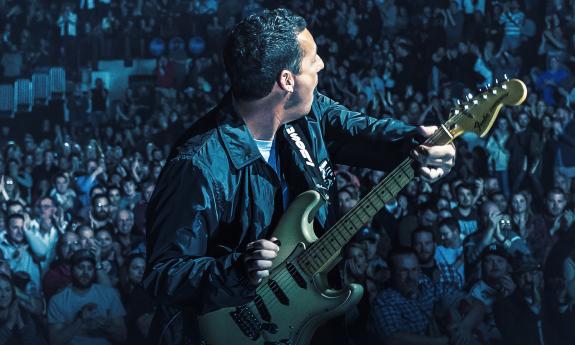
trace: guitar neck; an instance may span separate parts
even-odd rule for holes
[[[369,222],[385,205],[389,201],[395,197],[416,175],[413,166],[414,160],[408,157],[400,164],[379,183],[361,200],[318,240],[298,257],[299,264],[307,274],[312,275],[331,267],[341,259],[341,250],[365,224]],[[425,146],[444,145],[451,142],[453,138],[449,132],[442,126],[437,132],[425,141]]]

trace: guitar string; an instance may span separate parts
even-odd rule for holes
[[[260,296],[264,301],[268,299],[269,303],[265,303],[267,307],[271,309],[277,305],[275,304],[281,303],[277,298],[275,294],[267,284],[260,287],[265,291],[259,292],[260,288],[256,290]],[[277,277],[269,277],[274,279],[280,286],[282,286],[282,290],[289,291],[293,288],[294,281],[288,271],[284,270],[283,272],[279,273]],[[394,170],[394,174],[387,175],[391,178],[407,165],[411,163],[410,159],[406,159]],[[316,246],[310,246],[308,250],[311,255],[315,250]],[[343,216],[346,218],[352,218],[349,212],[347,217]],[[326,235],[332,232],[327,231]],[[270,294],[272,298],[270,300]],[[337,222],[335,226],[333,227],[337,226]]]
[[[279,303],[281,303],[271,288],[267,284],[259,286],[266,291],[259,292],[260,288],[256,289],[256,290],[264,302],[269,301],[268,303],[264,303],[267,309],[272,309]],[[284,268],[284,272],[279,273],[277,277],[269,277],[277,279],[273,279],[281,288],[287,292],[291,291],[295,283],[288,271]],[[408,158],[400,164],[388,175],[387,179],[390,180],[395,175],[396,175],[413,162],[412,158]],[[380,184],[379,188],[375,188],[355,206],[358,208],[365,204],[367,199],[374,191],[383,189],[382,187],[386,185],[386,181]],[[439,130],[427,139],[425,143],[433,144],[435,139],[437,139],[442,133]],[[318,245],[313,246],[313,243],[307,251],[306,251],[304,255],[311,255],[318,250]],[[351,219],[353,212],[350,212],[334,225],[335,228],[339,223]],[[396,191],[399,192],[403,187]],[[328,231],[327,235],[332,233]],[[270,299],[270,294],[272,298]]]
[[[264,301],[267,309],[271,309],[281,303],[271,288],[266,284],[264,284],[257,288],[256,291]],[[292,278],[288,271],[284,267],[283,272],[279,273],[277,277],[270,276],[270,278],[277,282],[283,291],[287,292],[291,291],[296,283]],[[393,174],[388,175],[389,178],[398,173],[407,163],[411,163],[410,159],[406,159],[394,169]],[[306,255],[311,255],[311,253],[317,246],[311,245],[304,253],[311,252]],[[351,218],[351,211],[347,216],[342,217],[342,221],[344,218]],[[259,292],[260,288],[266,290]],[[334,227],[338,225],[339,221],[334,225]],[[311,277],[318,272],[314,272],[314,274],[310,275]],[[359,202],[356,207],[360,207]],[[249,303],[255,303],[253,300]],[[260,311],[256,306],[256,310]],[[330,232],[328,230],[327,236]],[[268,299],[269,303],[265,301]],[[308,275],[307,272],[304,274]]]
[[[385,188],[387,182],[392,180],[393,175],[398,175],[398,173],[403,172],[406,176],[404,168],[409,165],[414,161],[408,158],[396,167],[388,176],[385,181],[377,186],[373,189],[363,198],[362,198],[354,208],[364,208],[363,205],[368,204],[368,200],[372,198],[375,194],[379,194],[383,190],[390,191]],[[442,135],[442,131],[438,131],[428,138],[425,143],[428,144],[435,144],[434,141]],[[313,243],[304,255],[310,255],[317,254],[318,249],[314,249],[321,247]],[[341,223],[349,222],[352,217],[351,212],[338,221],[333,227],[341,226],[340,222]],[[402,187],[394,193],[390,193],[392,195],[401,191],[404,188]],[[323,238],[327,237],[327,235],[333,233],[329,230]],[[360,223],[362,218],[359,218]],[[370,215],[369,218],[373,218]],[[318,241],[321,241],[321,237]],[[350,222],[353,224],[353,221]],[[412,178],[408,179],[411,180]]]
[[[267,308],[271,309],[279,303],[281,303],[275,295],[275,294],[267,284],[261,287],[268,290],[258,293],[264,302],[269,301],[265,303]],[[289,292],[293,287],[294,281],[288,271],[286,271],[279,273],[275,280],[281,287],[285,282],[285,286],[282,289]],[[395,175],[396,175],[413,162],[413,161],[410,157],[397,166],[388,177],[389,181]],[[364,198],[358,203],[357,208],[362,207],[362,204],[365,204],[370,195],[376,191],[381,191],[386,184],[385,182],[380,184],[379,188],[375,188]],[[441,131],[438,131],[427,139],[425,143],[434,144],[434,142],[439,136],[443,134]],[[307,255],[311,255],[315,250],[316,246],[311,245],[307,252],[303,252]],[[402,186],[396,193],[403,189]],[[351,214],[350,216],[341,218],[347,218],[351,218]],[[271,294],[272,296],[271,301],[269,298]],[[338,221],[334,226],[334,227],[338,225]],[[459,114],[453,117],[459,117]],[[326,235],[330,234],[329,231]],[[256,291],[260,290],[259,287]],[[286,283],[286,277],[288,280]]]
[[[256,292],[261,298],[269,312],[269,309],[273,309],[276,305],[281,303],[274,292],[267,284],[267,279],[265,284],[259,286],[256,290]],[[284,267],[282,272],[279,273],[277,277],[270,276],[269,279],[275,278],[274,280],[282,290],[291,291],[295,282],[290,273]],[[412,158],[407,158],[394,169],[386,178],[386,180],[390,180],[413,162]],[[382,192],[387,182],[383,181],[371,191],[361,200],[358,203],[354,208],[359,208],[363,206],[372,193]],[[440,136],[444,134],[440,129],[424,142],[424,144],[435,144],[435,140],[439,139]],[[312,253],[316,252],[320,249],[316,249],[320,245],[313,245],[314,243],[302,254],[304,255],[312,255]],[[335,227],[351,218],[353,212],[349,212],[348,214],[343,216],[333,227]],[[460,113],[450,118],[455,121],[461,117],[464,113]],[[403,186],[395,193],[399,193],[405,186]],[[326,236],[332,232],[328,231]],[[248,303],[256,303],[252,301]],[[256,305],[256,310],[259,310]],[[412,177],[408,180],[411,181]],[[350,241],[348,240],[346,244]]]

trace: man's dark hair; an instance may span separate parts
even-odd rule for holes
[[[556,194],[560,194],[566,197],[566,194],[562,189],[558,188],[551,188],[546,194],[546,198],[548,198],[552,195]]]
[[[416,235],[420,233],[427,233],[431,234],[433,242],[437,242],[436,239],[435,233],[433,229],[429,227],[428,227],[423,226],[419,227],[411,233],[411,243],[413,247]]]
[[[463,188],[471,191],[472,193],[474,190],[474,186],[468,183],[462,183],[458,185],[457,186],[455,189],[456,194],[458,193],[461,188]]]
[[[24,223],[25,219],[24,215],[23,215],[19,213],[14,213],[16,214],[12,214],[6,218],[6,227],[7,229],[10,223],[13,219],[21,219]]]
[[[6,210],[9,210],[10,208],[10,207],[18,205],[22,207],[22,208],[26,207],[20,201],[16,200],[10,200],[6,202]]]
[[[421,204],[417,207],[418,209],[418,214],[423,214],[424,212],[429,210],[435,213],[437,213],[438,212],[436,204],[436,202],[430,200]]]
[[[305,29],[307,25],[305,19],[286,9],[280,8],[251,15],[239,23],[228,36],[224,49],[224,62],[227,74],[231,82],[232,93],[236,98],[244,100],[256,100],[268,95],[282,70],[288,70],[295,74],[300,74],[300,66],[303,54],[296,36]]]
[[[65,182],[69,182],[69,178],[67,174],[63,172],[59,172],[54,178],[54,184],[56,183],[59,178],[63,178],[67,181]]]
[[[416,253],[412,248],[403,246],[401,246],[391,250],[388,256],[388,263],[392,272],[396,269],[395,264],[394,258],[398,256],[403,256],[412,255],[416,257],[417,259],[417,255]]]
[[[438,226],[438,229],[443,226],[445,226],[452,230],[457,230],[458,234],[461,231],[459,223],[455,218],[451,217],[450,218],[446,218],[441,221]]]
[[[98,199],[106,198],[104,199],[108,200],[108,196],[104,193],[100,193],[93,195],[91,198],[91,204],[93,208],[95,206]]]

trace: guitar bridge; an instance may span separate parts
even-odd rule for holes
[[[234,312],[230,312],[231,317],[236,323],[242,332],[250,339],[256,341],[260,336],[262,327],[260,323],[254,314],[250,310],[247,305],[242,305],[244,306],[237,307]]]

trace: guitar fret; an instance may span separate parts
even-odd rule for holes
[[[335,232],[332,234],[334,234],[332,239],[330,240],[337,242],[340,247],[346,242],[342,243],[339,241],[338,240],[338,233],[337,231],[333,231]]]
[[[371,219],[371,217],[367,212],[363,206],[361,206],[357,209],[362,211],[366,217],[364,220],[358,212],[358,217],[361,221],[363,225]]]
[[[334,235],[330,234],[325,234],[327,235],[325,236],[330,238],[326,241],[326,245],[332,246],[331,247],[332,252],[338,251],[337,250],[338,247],[333,244],[333,241],[335,241],[339,244],[333,237],[335,237]]]
[[[327,233],[308,248],[300,257],[302,269],[307,273],[314,274],[338,257],[342,249],[363,225],[374,217],[391,199],[395,198],[398,194],[416,175],[416,170],[413,158],[407,158],[402,162],[370,191],[365,198],[359,201],[357,205],[339,220]],[[466,131],[458,125],[460,121],[468,125],[474,125],[461,114],[456,113],[435,133],[425,140],[424,144],[428,146],[444,145],[452,141]],[[487,115],[482,112],[481,122],[474,122],[476,126],[485,124]],[[523,95],[521,99],[513,100],[521,103],[525,98],[525,86],[522,85]]]
[[[349,215],[348,219],[346,222],[346,231],[349,230],[353,232],[355,229],[353,228],[359,228],[362,224],[363,226],[363,222],[361,222],[361,219],[359,224],[356,224],[354,221],[354,216]],[[348,225],[351,224],[351,226]]]

